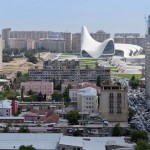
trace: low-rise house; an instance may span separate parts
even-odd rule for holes
[[[21,86],[25,88],[23,88],[24,90],[24,94],[25,94],[29,93],[27,92],[31,90],[34,92],[39,93],[41,92],[42,94],[46,94],[48,97],[48,95],[52,95],[53,93],[54,87],[53,86],[53,82],[43,81],[29,81],[27,82],[23,82],[22,81]]]
[[[65,82],[61,84],[61,92],[63,93],[69,84],[70,85],[72,86],[72,89],[79,89],[77,88],[81,87],[79,83],[80,82]]]

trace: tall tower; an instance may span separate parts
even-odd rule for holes
[[[145,87],[147,100],[149,107],[150,105],[150,14],[148,17],[147,24],[147,29],[146,40],[146,44],[145,59]]]
[[[2,73],[2,55],[3,43],[1,35],[0,36],[0,73]]]
[[[10,37],[11,28],[6,28],[2,30],[2,40],[6,41],[5,42],[5,47],[8,48],[9,46],[8,41]]]

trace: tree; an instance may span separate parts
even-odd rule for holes
[[[74,110],[70,111],[67,115],[67,118],[70,124],[73,125],[78,125],[79,124],[78,120],[80,117],[79,113],[77,112],[79,111]]]
[[[133,89],[137,89],[138,88],[140,83],[139,79],[136,79],[134,75],[133,75],[129,82],[129,84],[132,88]]]
[[[22,86],[21,89],[21,99],[23,99],[24,91],[24,86]]]
[[[28,145],[28,146],[21,145],[19,148],[19,150],[36,150],[32,145]]]
[[[72,85],[69,84],[66,88],[63,94],[64,98],[64,101],[68,102],[72,101],[71,100],[69,96],[69,90],[72,89]]]
[[[143,140],[148,141],[148,136],[146,132],[144,131],[131,131],[131,140],[135,142],[140,141],[138,140]]]
[[[135,150],[150,150],[150,144],[149,146],[148,142],[141,140],[139,142],[138,140],[137,146],[136,144]]]
[[[18,79],[21,75],[22,77],[22,72],[18,71],[17,73],[17,77]]]
[[[30,131],[27,126],[21,126],[19,130],[18,129],[18,133],[30,133]]]
[[[137,113],[132,109],[129,109],[129,113],[128,117],[129,115],[128,121],[131,121],[132,117]]]
[[[112,136],[122,136],[123,134],[123,129],[119,126],[121,125],[117,124],[113,127],[112,132]]]
[[[81,130],[77,130],[73,132],[73,136],[83,136],[83,132]]]
[[[37,97],[37,100],[40,101],[38,102],[43,101],[43,94],[40,92]]]
[[[101,81],[100,76],[101,75],[97,76],[96,84],[99,88],[101,85]]]
[[[52,100],[55,100],[57,102],[63,101],[63,95],[61,93],[57,93],[55,91],[52,95]]]

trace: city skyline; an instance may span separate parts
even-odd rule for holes
[[[149,15],[149,8],[150,0],[132,0],[134,1],[127,0],[121,1],[117,0],[111,1],[108,0],[102,1],[95,0],[91,2],[90,0],[83,1],[79,0],[74,1],[64,0],[57,0],[53,1],[45,0],[46,1],[38,0],[39,1],[34,0],[30,0],[30,3],[24,0],[20,1],[21,0],[15,0],[11,1],[7,0],[1,0],[1,6],[3,6],[0,11],[0,16],[1,20],[0,29],[10,27],[14,30],[45,30],[63,32],[69,31],[74,33],[77,32],[81,32],[82,25],[86,25],[89,29],[90,32],[95,32],[98,30],[103,30],[106,32],[113,34],[119,32],[128,33],[126,32],[139,33],[143,35],[147,32],[146,31],[144,17]]]

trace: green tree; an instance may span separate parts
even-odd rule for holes
[[[63,101],[63,95],[60,93],[54,92],[52,95],[52,100],[59,101],[57,102]]]
[[[150,144],[149,146],[148,142],[141,140],[139,141],[138,141],[136,146],[135,149],[136,150],[150,150]]]
[[[138,140],[143,140],[148,141],[148,136],[146,132],[144,131],[139,131],[133,130],[135,131],[131,131],[131,140],[135,142],[140,141]]]
[[[32,145],[28,145],[28,146],[21,145],[19,148],[19,150],[36,150]]]
[[[132,117],[137,113],[132,109],[129,109],[129,113],[128,117],[129,115],[128,121],[131,121]]]
[[[122,136],[123,134],[123,129],[119,126],[121,125],[117,124],[113,127],[112,132],[112,136]]]
[[[134,75],[133,75],[129,82],[129,84],[132,88],[133,89],[137,89],[139,87],[140,83],[139,79],[136,79]]]
[[[18,79],[21,75],[22,77],[22,72],[18,71],[17,73],[17,77]]]
[[[71,100],[69,96],[69,90],[72,89],[72,86],[69,84],[64,91],[63,95],[64,97],[64,101],[68,102],[72,101]]]
[[[19,130],[18,129],[18,133],[30,133],[30,131],[27,126],[21,126]]]
[[[79,113],[77,112],[79,111],[74,110],[70,111],[67,115],[67,118],[70,124],[73,125],[78,125],[79,124],[78,120],[80,117]]]
[[[75,130],[77,131],[73,131],[73,136],[83,136],[83,132],[80,130]]]
[[[101,85],[101,81],[100,76],[101,75],[97,76],[96,84],[99,88]]]
[[[40,92],[37,97],[37,100],[40,101],[38,102],[43,101],[43,94]]]

